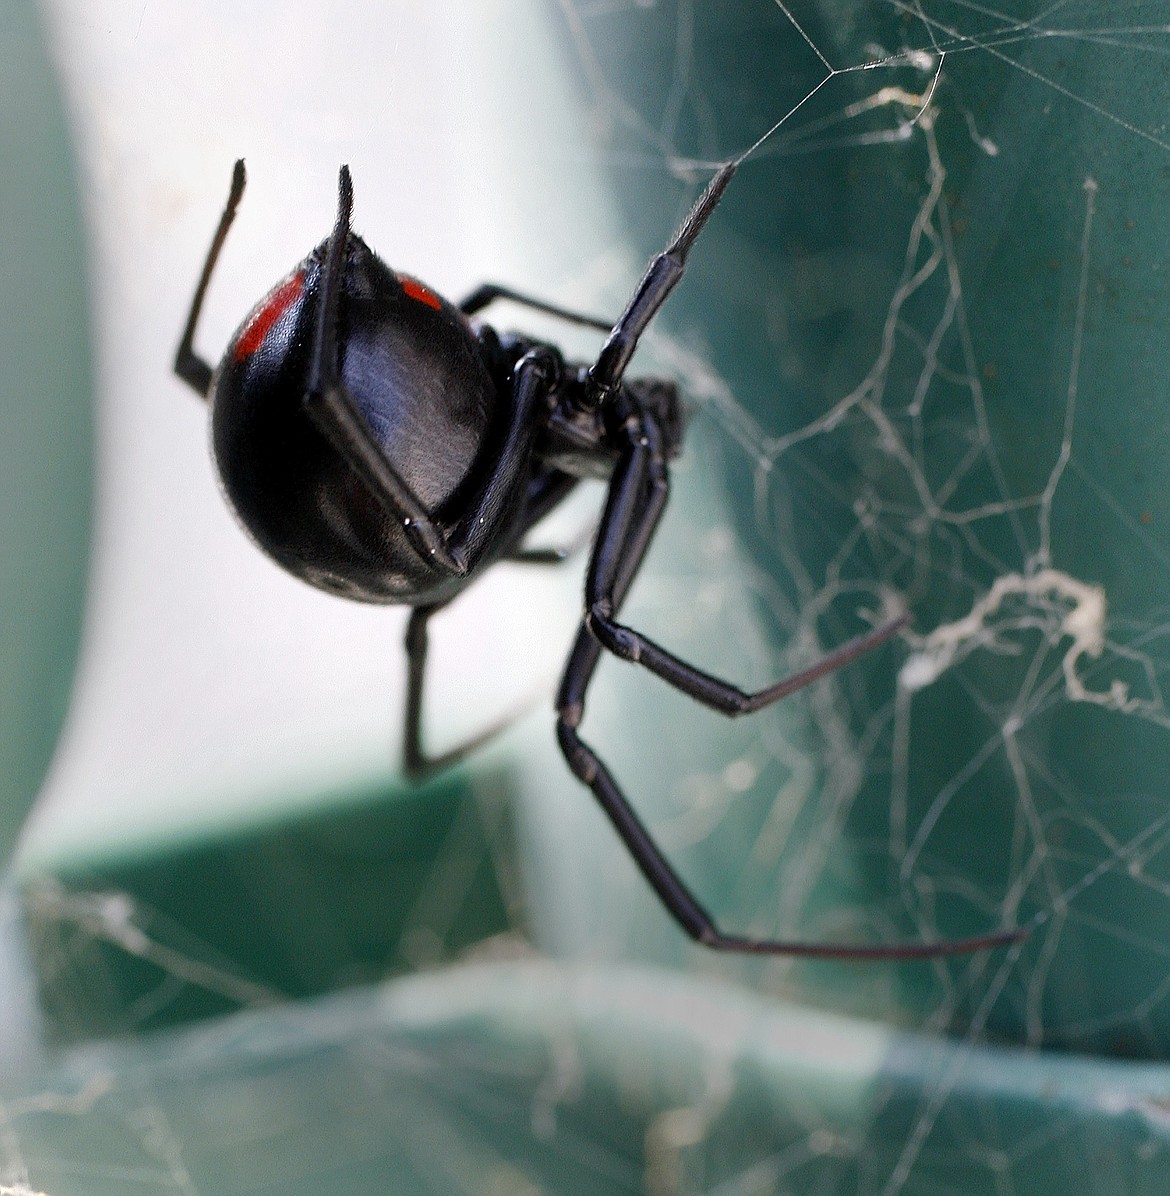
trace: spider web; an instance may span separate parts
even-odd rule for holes
[[[853,713],[811,696],[804,726],[757,734],[722,774],[677,781],[674,820],[695,823],[696,793],[706,798],[705,835],[742,815],[741,785],[764,803],[749,865],[725,892],[739,922],[759,932],[815,932],[824,891],[840,896],[867,873],[886,900],[821,917],[820,937],[861,939],[906,928],[927,939],[1001,923],[1032,929],[1022,956],[937,971],[911,993],[880,976],[849,980],[800,964],[744,965],[753,981],[841,1007],[917,1018],[974,1037],[994,1031],[1031,1043],[1162,1056],[1165,1042],[1165,819],[1156,779],[1165,763],[1163,547],[1149,489],[1107,465],[1099,442],[1158,409],[1159,392],[1136,366],[1154,345],[1131,325],[1135,262],[1124,239],[1142,222],[1122,159],[1153,178],[1167,150],[1163,123],[1142,116],[1133,92],[1105,84],[1105,74],[1165,60],[1167,15],[1161,6],[1002,6],[901,4],[815,8],[776,5],[777,34],[805,44],[808,74],[789,64],[794,97],[754,140],[729,143],[718,77],[694,51],[711,43],[702,6],[680,4],[658,15],[674,34],[673,76],[648,105],[615,87],[613,6],[567,5],[579,57],[623,165],[645,155],[684,179],[697,163],[741,155],[784,209],[774,225],[788,252],[786,295],[773,295],[766,277],[693,279],[692,337],[703,337],[699,304],[734,304],[742,287],[771,320],[736,324],[766,363],[759,374],[737,369],[732,348],[659,339],[659,353],[700,402],[720,462],[732,478],[735,553],[713,575],[744,580],[805,661],[846,635],[843,611],[904,599],[916,616],[900,661],[875,665],[886,695],[841,676],[837,696]],[[898,1191],[910,1178],[951,1092],[945,1081],[928,1098],[895,1166],[873,1190]],[[800,198],[840,170],[857,188],[833,213],[847,227],[827,234]],[[1157,289],[1166,238],[1153,231],[1146,280]],[[1124,941],[1128,966],[1105,976],[1100,963]],[[714,891],[733,864],[721,853],[705,878]],[[661,627],[665,613],[648,603],[638,611],[643,624]],[[750,131],[752,116],[730,111],[729,124]]]
[[[601,1001],[585,972],[552,977],[530,962],[534,1040],[479,1046],[417,1038],[438,1000],[457,1025],[473,1003],[412,981],[394,991],[389,1039],[380,997],[360,992],[266,1022],[192,1032],[137,1075],[97,1047],[72,1059],[53,1084],[0,1105],[0,1193],[37,1191],[45,1170],[67,1192],[72,1145],[38,1154],[60,1122],[117,1142],[80,1174],[94,1191],[115,1176],[159,1192],[219,1191],[212,1153],[180,1129],[202,1102],[252,1101],[276,1144],[354,1124],[353,1158],[375,1153],[396,1116],[418,1140],[398,1164],[404,1190],[563,1190],[903,1192],[1028,1190],[1038,1160],[1076,1146],[1077,1122],[1005,1123],[998,1105],[969,1097],[978,1046],[987,1039],[1112,1057],[1165,1058],[1168,1033],[1167,705],[1167,516],[1160,471],[1165,420],[1166,240],[1158,201],[1170,169],[1166,109],[1170,14],[1165,4],[898,2],[795,4],[548,0],[531,14],[555,31],[564,75],[583,98],[590,136],[584,166],[607,177],[629,243],[587,257],[569,285],[585,307],[613,309],[717,162],[738,157],[740,170],[636,367],[680,378],[693,412],[670,515],[625,611],[628,621],[695,662],[752,687],[797,667],[890,613],[909,609],[913,628],[865,662],[756,717],[728,725],[620,664],[603,664],[585,725],[670,853],[727,927],[812,940],[938,939],[1021,925],[1029,940],[1010,950],[916,968],[722,960],[685,946],[560,765],[543,722],[522,766],[521,826],[528,937],[554,958],[648,962],[735,984],[714,1012],[658,1008],[663,980],[624,979]],[[886,1141],[833,1122],[815,1101],[756,1120],[744,1108],[743,1058],[769,1050],[756,1027],[777,997],[827,1010],[820,1034],[856,1046],[843,1014],[936,1033],[927,1084],[873,1101]],[[111,944],[160,972],[159,1004],[192,987],[246,1008],[274,1006],[281,996],[174,928],[162,927],[138,896],[42,888],[32,910],[64,975],[82,974],[95,944]],[[660,1013],[664,1045],[640,1043],[609,1102],[634,1106],[641,1072],[674,1060],[655,1113],[615,1131],[583,1098],[594,1023]],[[451,901],[483,863],[457,824],[413,918],[417,960],[444,959]],[[216,1075],[207,1062],[225,1039],[255,1032],[269,1051],[266,1079]],[[326,1059],[336,1121],[280,1104],[307,1059]],[[677,1062],[676,1020],[712,1037],[689,1067]],[[1091,1190],[1119,1191],[1118,1175],[1083,1162],[1066,1173]],[[567,993],[589,1030],[539,1010]],[[528,147],[564,168],[582,148]],[[539,1146],[529,1154],[509,1134],[518,1122]],[[149,1001],[128,1016],[150,1025]]]

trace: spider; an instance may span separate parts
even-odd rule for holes
[[[617,619],[621,604],[646,555],[668,498],[669,462],[680,452],[683,422],[677,386],[668,380],[624,376],[639,340],[683,275],[688,255],[739,165],[727,162],[714,175],[667,247],[656,256],[616,322],[581,314],[495,284],[482,285],[456,307],[413,277],[390,270],[351,228],[352,186],[348,166],[340,168],[338,208],[333,232],[259,302],[239,328],[215,370],[192,349],[205,291],[245,188],[244,162],[240,159],[193,298],[173,368],[210,406],[212,452],[230,505],[257,545],[291,573],[324,590],[360,601],[410,605],[404,765],[414,777],[451,759],[426,757],[420,732],[428,620],[498,560],[550,563],[564,554],[524,548],[524,536],[585,477],[608,479],[608,491],[588,564],[583,620],[568,657],[556,701],[558,742],[573,773],[591,790],[647,881],[687,936],[718,951],[855,959],[908,959],[975,951],[1021,938],[1014,930],[951,941],[865,945],[778,941],[723,932],[669,862],[600,758],[579,734],[587,692],[603,650],[643,667],[700,703],[728,717],[758,711],[842,667],[893,636],[909,621],[898,617],[839,647],[813,666],[752,694],[695,668]],[[555,346],[470,319],[498,298],[608,335],[592,364],[567,362]]]

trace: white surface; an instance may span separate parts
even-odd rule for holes
[[[633,271],[614,247],[570,105],[557,102],[566,85],[549,6],[517,0],[471,9],[461,0],[247,6],[225,2],[155,6],[135,0],[47,0],[44,8],[75,124],[91,242],[99,392],[99,479],[93,576],[83,653],[69,725],[22,850],[25,864],[178,825],[257,815],[262,805],[398,770],[405,612],[350,604],[319,593],[279,571],[246,540],[220,498],[207,450],[206,409],[171,373],[173,351],[236,157],[247,158],[250,183],[211,290],[197,344],[213,360],[255,300],[328,232],[334,215],[337,166],[348,161],[355,177],[355,227],[388,260],[455,298],[484,279],[507,281],[567,303],[594,304],[624,290]],[[555,578],[504,568],[434,622],[430,724],[443,741],[555,683],[576,605],[580,568]],[[524,639],[534,609],[538,638]]]

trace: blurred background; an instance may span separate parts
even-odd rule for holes
[[[1162,1189],[1167,1036],[1166,673],[1167,177],[1166,4],[1011,6],[584,0],[269,7],[12,0],[0,18],[5,295],[0,331],[0,822],[10,854],[0,995],[0,1190],[266,1192],[312,1182],[339,1191],[958,1192]],[[170,374],[175,345],[236,158],[247,158],[249,185],[208,298],[197,347],[213,361],[256,300],[330,230],[340,163],[354,172],[356,229],[386,260],[453,298],[496,280],[562,304],[615,314],[719,161],[751,151],[634,367],[680,379],[691,417],[668,518],[626,610],[629,622],[701,665],[754,688],[800,666],[904,603],[915,620],[900,640],[782,706],[732,725],[616,661],[601,667],[585,727],[682,871],[729,929],[830,941],[923,940],[1025,925],[1023,947],[930,964],[870,966],[718,958],[686,944],[556,751],[550,700],[580,612],[584,552],[556,571],[499,567],[433,622],[427,729],[438,750],[515,711],[512,728],[464,766],[416,789],[400,775],[405,613],[336,601],[285,576],[246,540],[217,491],[203,405]],[[588,361],[599,339],[501,306],[492,322],[546,336]],[[590,487],[538,539],[571,541],[595,520],[603,491]]]

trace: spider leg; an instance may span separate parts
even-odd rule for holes
[[[824,655],[811,666],[758,691],[748,693],[729,683],[686,663],[644,635],[614,620],[609,613],[612,604],[602,594],[591,601],[586,618],[588,628],[604,648],[620,658],[641,665],[696,701],[729,717],[753,713],[774,703],[853,662],[893,636],[910,622],[906,614],[890,620]]]
[[[538,396],[546,392],[551,374],[547,354],[533,351],[517,366],[513,396],[515,406],[497,464],[472,502],[469,510],[453,529],[446,530],[432,518],[389,461],[371,433],[359,409],[336,379],[326,386],[308,390],[304,399],[309,415],[360,476],[389,515],[401,522],[418,557],[453,575],[466,575],[491,541],[494,513],[503,507],[528,466],[535,425],[533,415]]]
[[[504,559],[511,563],[538,565],[555,565],[566,561],[587,544],[593,533],[592,524],[566,544],[553,546],[524,546],[520,543],[528,529],[534,526],[575,488],[580,479],[562,471],[553,469],[538,475],[530,485],[523,530],[516,540],[517,546],[505,554]]]
[[[741,953],[863,960],[906,960],[972,952],[1015,942],[1025,936],[1019,931],[1007,931],[951,941],[881,945],[812,943],[764,939],[723,933],[662,852],[601,759],[578,733],[588,690],[602,649],[586,624],[577,635],[557,697],[558,741],[573,773],[589,787],[637,865],[672,917],[692,939],[716,950]],[[618,610],[648,548],[667,499],[666,467],[651,424],[642,429],[651,435],[632,437],[615,472],[590,570],[589,587],[604,594],[606,604]]]
[[[340,454],[344,456],[388,514],[403,525],[411,545],[421,559],[457,576],[466,572],[467,564],[450,552],[444,534],[382,451],[358,408],[344,388],[338,375],[337,331],[344,260],[352,208],[352,185],[348,167],[342,166],[339,177],[339,197],[337,219],[328,244],[306,391],[303,399],[307,413]]]
[[[505,558],[509,563],[528,565],[557,565],[569,560],[588,544],[593,534],[593,526],[587,526],[571,540],[561,545],[522,547],[518,548]]]
[[[408,676],[403,743],[404,770],[411,779],[420,779],[459,762],[507,728],[527,707],[512,710],[464,742],[435,756],[428,755],[423,745],[422,721],[429,618],[449,604],[445,602],[413,608],[405,636]],[[523,515],[514,536],[515,544],[576,486],[578,479],[558,470],[550,470],[531,481]],[[518,549],[503,559],[528,563],[557,564],[566,558],[556,550],[527,550]]]
[[[239,159],[234,166],[229,196],[213,239],[194,295],[188,317],[176,355],[174,366],[175,373],[203,398],[207,398],[213,371],[211,366],[193,351],[194,334],[211,276],[244,190],[246,178],[243,159]]]
[[[459,308],[466,315],[472,315],[482,310],[496,300],[503,299],[575,324],[594,328],[607,333],[614,327],[612,321],[564,308],[530,296],[498,284],[487,283],[482,285],[459,303]]]
[[[615,572],[629,553],[628,530],[638,517],[632,501],[643,473],[662,479],[659,484],[665,489],[665,468],[654,422],[643,419],[632,434],[621,477],[616,477],[586,582],[586,626],[602,647],[620,658],[643,666],[694,700],[729,717],[755,712],[780,700],[852,662],[896,634],[909,620],[907,614],[897,617],[833,650],[809,667],[760,690],[748,693],[687,663],[642,634],[616,621],[615,616],[625,592],[615,586]]]
[[[606,401],[617,388],[641,337],[683,275],[688,254],[710,216],[718,204],[737,167],[736,162],[728,162],[716,173],[698,199],[670,244],[652,260],[626,308],[615,324],[588,376],[587,400],[595,404]]]
[[[444,607],[446,603],[413,608],[404,638],[408,665],[408,681],[405,714],[403,766],[408,779],[419,780],[458,763],[493,739],[514,722],[523,710],[510,711],[458,745],[433,756],[426,753],[422,739],[423,698],[428,641],[427,624],[431,616]]]
[[[450,535],[450,551],[458,559],[474,563],[490,544],[495,512],[508,507],[517,488],[523,485],[532,470],[532,451],[538,424],[538,408],[551,388],[556,385],[561,375],[562,363],[554,350],[542,347],[530,350],[514,368],[511,392],[512,409],[508,416],[507,429],[493,468],[479,491],[469,502],[467,511]],[[563,491],[549,496],[549,504],[542,509],[544,514],[571,488],[567,486]]]
[[[403,764],[406,775],[414,780],[448,763],[448,753],[432,758],[427,756],[422,746],[421,733],[422,703],[428,642],[427,621],[440,606],[414,607],[408,622],[404,644],[407,658],[408,678],[403,745]]]
[[[434,564],[454,576],[467,573],[467,564],[451,551],[441,527],[436,523],[391,464],[370,432],[360,412],[348,394],[337,382],[324,389],[307,392],[304,400],[308,413],[321,431],[348,461],[390,517],[401,523],[414,550],[421,560]]]

